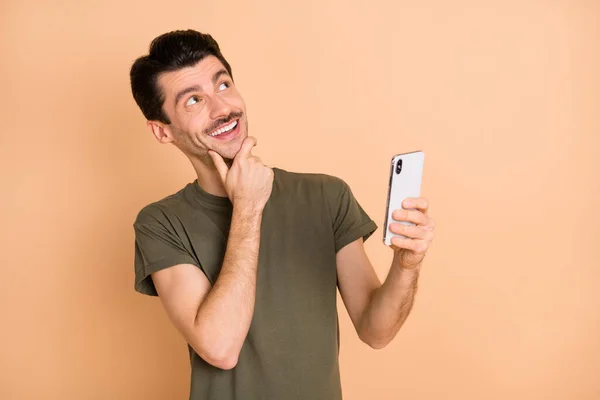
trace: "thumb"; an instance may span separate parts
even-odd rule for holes
[[[212,150],[209,150],[208,153],[212,159],[215,166],[220,176],[223,183],[225,183],[226,177],[229,170],[226,164],[221,156],[216,152]]]

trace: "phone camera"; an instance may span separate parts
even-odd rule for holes
[[[400,174],[402,169],[402,159],[399,159],[396,166],[396,174]]]

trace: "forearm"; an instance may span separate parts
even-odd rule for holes
[[[404,270],[395,256],[386,279],[382,285],[374,291],[361,319],[359,331],[361,339],[373,347],[381,348],[388,344],[395,336],[411,312],[417,288],[420,266]]]
[[[196,317],[195,324],[199,337],[205,349],[209,349],[215,359],[236,358],[246,337],[253,315],[255,301],[257,269],[260,239],[260,231],[262,216],[262,212],[243,206],[234,206],[229,236],[221,271],[217,280],[199,309]]]

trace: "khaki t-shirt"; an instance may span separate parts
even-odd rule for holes
[[[191,362],[191,400],[255,400],[303,399],[308,400],[334,400],[342,398],[338,360],[339,332],[336,303],[337,279],[335,253],[349,243],[362,237],[365,241],[378,227],[363,210],[344,181],[330,175],[295,173],[275,168],[272,194],[265,207],[262,219],[255,306],[252,322],[236,366],[230,370],[222,370],[207,363],[188,346]],[[232,211],[230,200],[204,192],[195,180],[175,194],[142,208],[135,222],[135,289],[140,293],[157,296],[150,274],[180,263],[193,264],[202,270],[213,285],[218,278],[225,251]]]

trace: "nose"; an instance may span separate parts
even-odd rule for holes
[[[217,95],[212,96],[211,102],[210,117],[214,120],[227,117],[231,112],[231,107],[228,102]]]

